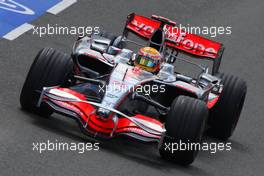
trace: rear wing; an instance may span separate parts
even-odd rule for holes
[[[224,48],[222,44],[205,38],[194,34],[189,33],[179,29],[176,25],[176,23],[167,19],[163,17],[152,16],[152,18],[141,16],[134,13],[128,15],[124,31],[124,35],[127,36],[128,32],[131,31],[135,33],[143,38],[147,40],[150,39],[155,30],[156,30],[162,26],[162,22],[158,20],[152,19],[154,17],[159,18],[163,20],[166,20],[166,24],[164,25],[163,29],[165,33],[165,45],[185,52],[202,58],[206,58],[214,61],[213,70],[213,74],[217,73],[220,65],[223,52]]]

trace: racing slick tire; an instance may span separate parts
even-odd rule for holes
[[[208,121],[209,127],[208,134],[213,137],[222,140],[227,140],[233,133],[237,125],[241,112],[242,111],[245,99],[247,90],[247,86],[245,81],[237,77],[230,74],[219,73],[217,76],[221,78],[222,78],[223,84],[223,91],[220,95],[219,99],[215,106],[209,111],[209,117]]]
[[[201,140],[204,130],[208,114],[208,109],[206,105],[203,101],[189,97],[185,96],[178,96],[173,102],[170,110],[166,118],[165,123],[165,127],[166,131],[161,140],[159,144],[159,151],[161,156],[166,159],[172,161],[181,165],[188,165],[192,163],[197,155],[199,148],[196,146],[200,144]],[[193,145],[191,144],[195,144],[195,147],[192,148],[187,146]],[[180,146],[185,146],[184,148],[180,148]]]
[[[71,58],[65,54],[56,50],[52,48],[44,48],[38,53],[33,62],[28,73],[21,92],[20,97],[20,102],[22,109],[31,112],[36,113],[43,116],[49,116],[52,114],[52,110],[45,104],[43,102],[39,108],[36,106],[40,96],[43,87],[47,87],[59,85],[63,85],[67,81],[70,74],[73,68],[73,64]]]

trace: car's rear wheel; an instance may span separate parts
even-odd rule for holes
[[[49,116],[52,112],[46,104],[42,104],[39,108],[36,106],[40,96],[43,87],[47,87],[65,84],[72,70],[73,64],[71,58],[67,55],[61,52],[55,50],[51,48],[45,48],[38,52],[32,65],[31,66],[23,86],[20,96],[20,102],[22,109],[31,112],[37,113],[44,116]]]
[[[222,78],[223,84],[223,91],[220,96],[218,101],[215,106],[211,109],[209,113],[210,113],[208,123],[210,128],[209,129],[208,133],[213,137],[223,140],[227,140],[233,133],[237,125],[241,112],[242,111],[245,99],[247,90],[247,86],[245,81],[235,76],[228,74],[220,73],[216,76],[218,76]]]
[[[159,149],[160,155],[164,158],[175,162],[182,165],[188,165],[192,163],[197,155],[200,148],[196,145],[200,143],[205,126],[206,121],[208,114],[208,109],[203,101],[189,97],[185,96],[178,96],[173,102],[170,110],[166,118],[165,123],[166,132],[162,138],[159,145]],[[195,144],[195,147],[187,148],[187,145],[191,145]],[[186,147],[184,150],[181,150],[181,145]]]

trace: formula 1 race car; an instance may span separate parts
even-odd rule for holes
[[[37,55],[29,71],[20,95],[20,102],[23,109],[32,112],[48,117],[54,112],[73,118],[79,123],[81,129],[85,134],[95,137],[108,139],[119,136],[128,136],[146,142],[158,142],[160,155],[164,158],[183,165],[189,165],[194,161],[199,149],[181,150],[171,150],[171,146],[180,142],[199,144],[205,131],[213,137],[222,140],[227,140],[233,133],[238,121],[245,99],[247,88],[245,81],[232,75],[218,72],[224,48],[222,44],[178,29],[175,22],[163,17],[154,15],[149,18],[132,13],[128,16],[122,35],[114,36],[104,32],[78,38],[74,45],[71,56],[51,48],[44,48]],[[174,67],[177,60],[188,64],[192,64],[200,70],[198,75],[194,78],[188,75],[179,73]],[[212,68],[197,64],[198,58],[212,61]],[[148,44],[143,44],[128,38],[131,32]],[[179,56],[179,52],[196,58],[195,62]],[[142,47],[138,52],[127,48],[128,44]]]

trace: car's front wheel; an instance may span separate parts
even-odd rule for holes
[[[208,109],[206,105],[203,101],[189,97],[185,96],[178,96],[173,102],[170,110],[166,118],[165,123],[166,132],[162,138],[159,145],[159,150],[160,154],[163,158],[171,160],[179,164],[183,165],[187,165],[191,164],[194,160],[198,152],[200,143],[205,126],[206,121],[208,114]],[[186,147],[189,146],[196,146],[194,147]]]
[[[70,72],[72,71],[73,65],[71,58],[67,55],[61,52],[55,50],[51,48],[45,48],[38,52],[32,65],[31,66],[23,86],[20,96],[20,102],[22,109],[30,112],[34,112],[44,116],[49,116],[52,112],[47,105],[43,104],[39,108],[36,106],[40,96],[43,87],[48,87],[53,86],[60,85],[64,84],[67,80]]]

